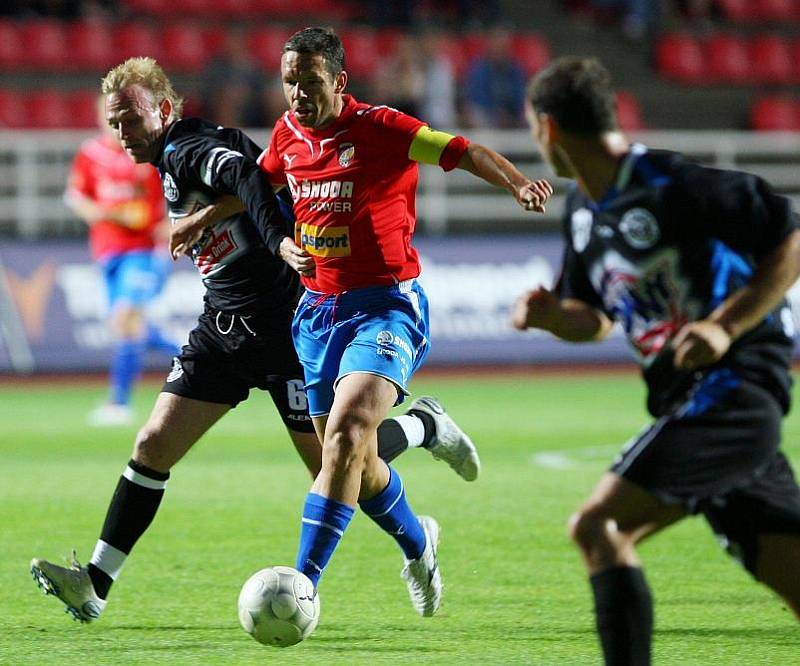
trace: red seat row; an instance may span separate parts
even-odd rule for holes
[[[657,71],[664,77],[684,83],[700,85],[709,84],[787,84],[800,81],[800,39],[789,40],[773,34],[762,34],[747,38],[727,33],[720,33],[702,40],[686,33],[673,33],[664,36],[656,43],[655,58]]]
[[[0,129],[34,128],[42,129],[88,128],[97,126],[98,111],[97,106],[97,91],[64,91],[56,89],[41,89],[34,91],[26,91],[7,89],[0,89]]]
[[[758,99],[753,105],[750,112],[750,124],[752,129],[763,131],[800,131],[800,99],[782,95],[765,95]]]
[[[159,26],[139,22],[113,23],[98,21],[67,23],[51,20],[13,21],[0,19],[0,71],[54,71],[59,72],[102,71],[131,56],[144,55],[155,57],[168,71],[197,72],[223,47],[227,28],[223,25],[211,27],[192,21],[172,22]],[[375,72],[380,60],[391,53],[401,36],[397,31],[356,28],[341,31],[340,35],[346,49],[348,69],[355,75],[370,75]],[[278,27],[254,27],[245,33],[249,49],[267,71],[277,71],[283,45],[293,29]],[[516,33],[512,40],[514,55],[524,66],[528,74],[537,71],[550,60],[549,45],[538,34]],[[484,45],[483,34],[446,38],[444,47],[460,75],[473,57],[480,53]]]
[[[780,22],[795,22],[800,21],[800,0],[716,0],[717,5],[723,14],[728,20],[745,23]]]
[[[141,13],[157,17],[178,18],[189,16],[235,19],[248,18],[296,20],[310,17],[341,21],[354,17],[358,13],[355,3],[332,0],[303,0],[302,4],[294,0],[124,0],[123,4],[134,13]]]

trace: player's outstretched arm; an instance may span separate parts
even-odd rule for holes
[[[599,341],[606,337],[613,326],[612,322],[605,314],[588,304],[576,299],[563,299],[544,286],[524,293],[518,298],[513,307],[511,321],[514,328],[521,330],[536,328],[548,331],[562,339],[573,342],[582,342]]]
[[[244,210],[244,206],[237,196],[225,195],[212,204],[201,209],[196,212],[177,221],[171,229],[169,240],[169,249],[173,260],[177,260],[182,254],[189,254],[193,245],[199,241],[205,229]]]
[[[459,162],[458,167],[470,172],[491,184],[508,190],[524,209],[544,213],[546,200],[553,194],[552,184],[545,180],[533,181],[523,174],[506,158],[500,154],[480,144],[471,143]]]
[[[674,363],[679,369],[690,370],[712,364],[723,357],[735,340],[756,326],[779,305],[786,293],[800,277],[800,228],[791,233],[769,254],[760,261],[753,277],[746,285],[734,292],[725,300],[705,319],[687,324],[676,335],[672,344],[675,351]]]

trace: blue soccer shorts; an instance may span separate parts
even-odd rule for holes
[[[106,285],[109,306],[110,310],[121,304],[139,308],[155,298],[163,288],[167,274],[167,265],[153,251],[135,251],[107,257],[101,264]]]
[[[337,294],[322,294],[307,290],[301,299],[294,317],[292,330],[295,347],[304,369],[309,411],[312,416],[321,416],[330,413],[336,385],[344,376],[355,373],[367,373],[383,377],[394,383],[398,390],[398,405],[408,396],[407,384],[413,374],[421,365],[429,351],[429,325],[427,297],[416,280],[407,280],[396,285],[361,288]]]

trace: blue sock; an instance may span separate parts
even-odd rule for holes
[[[174,342],[166,337],[159,328],[152,324],[147,323],[145,343],[148,350],[160,351],[175,357],[180,353],[180,347]]]
[[[426,542],[425,534],[416,517],[412,511],[406,499],[402,480],[395,470],[389,466],[390,476],[389,482],[385,489],[373,498],[359,502],[360,508],[387,533],[394,537],[407,559],[418,559],[423,553]]]
[[[137,340],[123,340],[118,343],[115,348],[110,370],[111,400],[112,404],[128,405],[132,387],[139,373],[144,346],[143,341]]]
[[[355,512],[355,508],[312,492],[309,492],[304,506],[299,548],[295,568],[305,574],[316,587],[323,571],[351,520]]]

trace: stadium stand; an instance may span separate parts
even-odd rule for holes
[[[752,128],[758,131],[800,131],[800,99],[794,99],[785,95],[764,95],[755,101],[750,111],[750,123]]]

